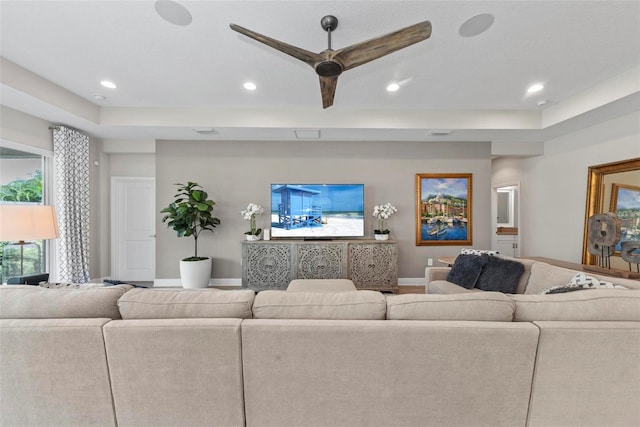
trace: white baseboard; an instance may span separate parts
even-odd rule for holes
[[[401,286],[412,286],[425,285],[425,279],[424,277],[420,277],[418,278],[399,278],[398,281],[398,285]]]

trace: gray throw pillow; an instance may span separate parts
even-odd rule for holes
[[[447,281],[469,289],[473,288],[481,273],[483,268],[487,263],[489,257],[476,255],[464,254],[459,254],[447,276]]]
[[[516,293],[519,280],[524,271],[524,265],[516,261],[508,260],[493,256],[483,256],[488,260],[482,271],[475,285],[476,288],[486,291],[493,291],[505,293]]]

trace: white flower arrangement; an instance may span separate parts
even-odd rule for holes
[[[241,214],[245,220],[250,220],[250,230],[244,233],[245,235],[259,236],[262,231],[262,228],[257,228],[256,221],[256,216],[261,215],[264,211],[263,207],[257,204],[253,203],[249,203],[246,210],[241,211]]]
[[[384,228],[384,221],[390,217],[393,214],[397,212],[397,208],[389,203],[383,205],[375,206],[374,205],[373,216],[377,218],[378,222],[378,228],[373,232],[376,234],[389,234],[390,232],[389,230]]]

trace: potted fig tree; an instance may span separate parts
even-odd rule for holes
[[[208,199],[208,195],[199,184],[192,182],[185,184],[177,184],[178,192],[174,197],[174,201],[160,212],[166,215],[162,218],[162,222],[166,222],[168,227],[173,229],[179,237],[185,237],[192,236],[194,240],[194,255],[180,260],[180,274],[183,287],[188,288],[204,288],[208,286],[211,275],[212,263],[211,257],[198,256],[198,238],[201,232],[206,230],[213,231],[220,223],[220,219],[213,216],[215,202]]]

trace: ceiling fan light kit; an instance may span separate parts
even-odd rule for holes
[[[338,78],[343,72],[384,56],[429,38],[431,34],[431,25],[429,21],[424,21],[388,34],[336,50],[331,48],[331,34],[338,26],[338,19],[332,15],[327,15],[320,20],[321,26],[328,34],[328,48],[320,53],[315,53],[263,35],[235,24],[230,24],[230,28],[237,32],[304,62],[311,66],[319,76],[323,108],[327,108],[333,105]]]

